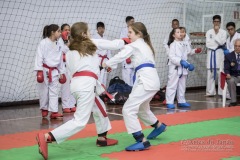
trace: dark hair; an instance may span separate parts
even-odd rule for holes
[[[221,22],[221,16],[219,15],[214,15],[213,18],[213,22],[215,19],[219,19]]]
[[[50,37],[52,32],[56,32],[59,28],[59,26],[55,24],[50,24],[52,25],[47,25],[44,27],[42,36],[43,38]]]
[[[179,23],[179,20],[178,19],[174,19],[173,18],[172,23],[175,21]]]
[[[226,24],[226,28],[230,27],[228,26],[233,26],[235,29],[235,23],[233,22],[229,22]]]
[[[103,22],[98,22],[96,26],[97,28],[100,27],[105,28],[105,26]]]
[[[97,49],[96,45],[88,38],[90,37],[85,37],[84,38],[83,33],[86,34],[88,33],[88,27],[87,23],[83,22],[76,22],[78,23],[74,23],[71,28],[71,33],[70,44],[69,49],[71,50],[75,50],[79,52],[80,56],[85,56],[92,55],[90,56],[94,55]]]
[[[64,26],[69,26],[70,29],[70,25],[66,23],[64,24],[62,24],[61,27],[61,31],[64,31],[62,30],[66,27]]]
[[[187,29],[184,27],[179,27],[180,30],[184,29],[185,32],[187,32]]]
[[[171,32],[170,32],[168,41],[167,45],[170,46],[170,45],[174,40],[175,38],[173,36],[175,33],[177,29],[181,29],[179,28],[174,28],[174,30],[173,28]]]
[[[132,19],[133,19],[135,18],[131,16],[127,16],[125,22],[126,20],[126,24],[128,22]]]
[[[148,44],[152,51],[155,56],[155,52],[150,39],[150,35],[148,33],[146,28],[144,24],[140,22],[136,22],[134,23],[130,26],[133,30],[135,33],[135,34],[139,34],[142,33],[142,37],[147,44]]]

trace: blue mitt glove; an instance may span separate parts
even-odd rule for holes
[[[183,67],[187,69],[189,67],[189,63],[186,61],[185,60],[181,60],[180,63]]]
[[[193,71],[195,67],[194,66],[193,64],[189,64],[189,68],[188,69],[189,71]]]

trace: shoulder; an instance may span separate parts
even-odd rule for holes
[[[240,33],[236,32],[235,34],[236,34],[239,39],[240,37]]]
[[[213,32],[213,29],[209,29],[206,33],[207,34],[209,34]]]
[[[175,41],[173,41],[170,45],[170,47],[172,47],[176,46],[177,42]]]
[[[139,38],[138,40],[137,38],[137,40],[133,42],[126,46],[131,46],[136,48],[142,46],[144,46],[145,43],[144,40]]]
[[[222,33],[227,34],[227,32],[225,30],[220,28],[219,31]]]
[[[47,39],[45,38],[41,40],[39,44],[39,46],[44,46],[49,43]]]

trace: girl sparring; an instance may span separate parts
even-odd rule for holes
[[[98,135],[98,137],[96,142],[97,146],[108,146],[117,144],[118,140],[106,138],[108,130],[112,128],[111,127],[109,119],[106,115],[106,109],[104,104],[96,94],[101,94],[103,91],[98,81],[99,69],[98,56],[96,53],[96,49],[105,50],[114,50],[121,49],[124,45],[124,40],[117,40],[111,41],[99,39],[90,39],[90,36],[87,24],[83,22],[79,22],[72,25],[71,30],[70,51],[68,51],[66,59],[67,68],[69,71],[72,77],[70,86],[71,92],[74,96],[77,102],[77,109],[72,120],[70,120],[52,131],[44,134],[40,133],[36,136],[39,147],[39,151],[46,160],[48,157],[48,147],[47,143],[54,142],[60,143],[76,133],[82,130],[86,125],[89,119],[92,111],[95,122]],[[99,104],[102,105],[102,109],[98,108]]]
[[[122,62],[126,60],[127,58],[131,58],[135,71],[133,79],[134,83],[132,91],[130,94],[128,99],[125,103],[122,111],[124,119],[125,125],[129,134],[132,134],[136,142],[132,145],[126,147],[126,151],[146,150],[150,147],[150,143],[143,135],[141,126],[138,120],[138,118],[146,125],[151,125],[155,129],[146,137],[149,139],[154,139],[166,129],[166,125],[164,123],[160,123],[150,109],[150,105],[149,104],[152,98],[159,89],[160,87],[160,81],[155,67],[154,54],[154,50],[150,41],[150,37],[144,24],[140,22],[136,22],[128,27],[128,37],[133,42],[127,45],[117,54],[103,65],[105,67],[110,67],[113,69],[117,69],[117,64]]]

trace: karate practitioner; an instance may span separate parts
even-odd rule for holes
[[[170,46],[169,55],[169,60],[168,64],[169,68],[168,81],[166,91],[166,98],[167,108],[171,109],[175,109],[174,100],[177,91],[177,95],[178,105],[180,107],[188,107],[192,106],[190,104],[186,102],[185,95],[186,87],[186,83],[188,72],[188,71],[192,71],[194,70],[194,66],[187,61],[188,55],[190,55],[201,52],[201,48],[197,48],[193,50],[191,48],[190,44],[187,42],[182,40],[183,36],[181,35],[180,28],[174,28],[170,34],[168,45]]]
[[[44,134],[42,133],[38,133],[36,138],[39,146],[39,152],[45,160],[48,158],[48,147],[47,142],[50,143],[55,141],[59,144],[71,136],[82,130],[87,124],[92,112],[95,121],[98,137],[96,143],[97,146],[108,146],[117,144],[118,140],[106,138],[108,130],[112,129],[111,128],[110,121],[106,114],[106,109],[104,104],[98,96],[100,94],[103,92],[100,82],[97,79],[100,72],[99,67],[98,59],[98,55],[95,53],[97,49],[102,50],[117,50],[123,48],[124,44],[124,40],[117,40],[111,41],[100,39],[90,39],[90,34],[87,23],[82,22],[78,22],[73,24],[71,28],[71,34],[70,51],[68,51],[66,59],[67,69],[69,70],[72,77],[70,86],[71,92],[74,96],[77,102],[77,109],[74,114],[74,118],[60,126],[50,132]]]
[[[54,119],[56,118],[60,118],[64,115],[58,113],[58,95],[59,91],[58,87],[59,83],[59,79],[60,77],[60,82],[63,81],[63,83],[66,79],[65,74],[64,76],[65,71],[64,64],[62,60],[62,47],[57,41],[60,37],[61,36],[61,32],[59,26],[55,24],[51,24],[44,27],[43,34],[43,39],[38,46],[37,51],[34,70],[37,71],[37,76],[39,95],[40,109],[42,113],[42,117],[46,117],[48,116],[48,112],[51,112],[50,118]]]
[[[214,16],[213,17],[213,29],[208,30],[206,34],[206,47],[208,48],[207,53],[207,79],[206,96],[210,96],[209,97],[216,95],[216,91],[215,84],[218,76],[218,79],[220,78],[219,69],[220,67],[223,68],[224,54],[223,48],[225,51],[225,45],[227,37],[227,35],[226,31],[220,28],[221,20],[221,16],[217,15],[216,15]],[[218,80],[218,91],[218,95],[222,95],[222,90],[220,86],[220,81]]]
[[[169,47],[168,43],[170,35],[170,33],[166,35],[164,40],[163,43],[165,50],[165,54],[166,52],[168,58],[169,54]],[[173,19],[172,22],[172,29],[179,28],[179,23],[178,19]],[[188,35],[186,34],[184,39],[187,40],[189,40],[190,39]]]
[[[76,105],[75,107],[76,102],[75,98],[73,96],[70,91],[70,77],[67,69],[66,72],[66,79],[67,77],[66,83],[62,84],[61,87],[61,98],[63,110],[63,113],[68,113],[75,112],[76,110]],[[70,32],[70,25],[66,24],[63,24],[61,27],[61,32],[62,30],[61,37],[60,39],[59,37],[58,43],[60,43],[63,47],[62,52],[63,56],[64,68],[66,65],[66,54],[69,50],[68,45],[69,47],[69,43],[70,44],[68,39]]]
[[[122,62],[122,78],[125,82],[126,83],[130,86],[133,86],[133,80],[134,68],[130,58],[127,58],[126,60]],[[128,27],[134,23],[134,17],[130,16],[128,16],[127,15],[126,20],[127,27],[123,28],[120,35],[120,38],[127,38],[128,36]]]
[[[240,33],[236,32],[235,26],[236,27],[234,22],[228,22],[226,26],[226,28],[229,34],[229,38],[228,36],[226,43],[227,50],[225,51],[225,55],[232,52],[233,50],[234,52],[234,42],[236,39],[240,39]]]
[[[99,80],[105,87],[107,83],[107,70],[102,68],[102,64],[107,61],[108,61],[108,60],[111,56],[111,51],[109,50],[97,50],[96,52],[99,58],[99,63],[100,71]],[[98,22],[97,25],[97,32],[93,37],[93,39],[107,39],[104,35],[105,30],[105,26],[103,22]]]
[[[165,131],[166,127],[164,123],[159,122],[155,116],[150,109],[150,102],[152,98],[160,88],[160,82],[157,71],[155,67],[154,52],[151,42],[150,37],[144,24],[140,22],[136,22],[128,27],[128,36],[132,43],[128,44],[122,50],[103,65],[105,67],[110,67],[113,69],[117,69],[117,64],[122,62],[126,59],[130,57],[132,61],[133,67],[135,68],[134,77],[134,84],[131,92],[128,99],[125,103],[122,110],[123,115],[124,119],[125,125],[129,134],[132,134],[134,138],[136,143],[125,148],[126,151],[147,150],[150,146],[150,142],[145,139],[138,118],[142,121],[145,125],[154,127],[154,130],[148,135],[147,139],[153,139]]]

